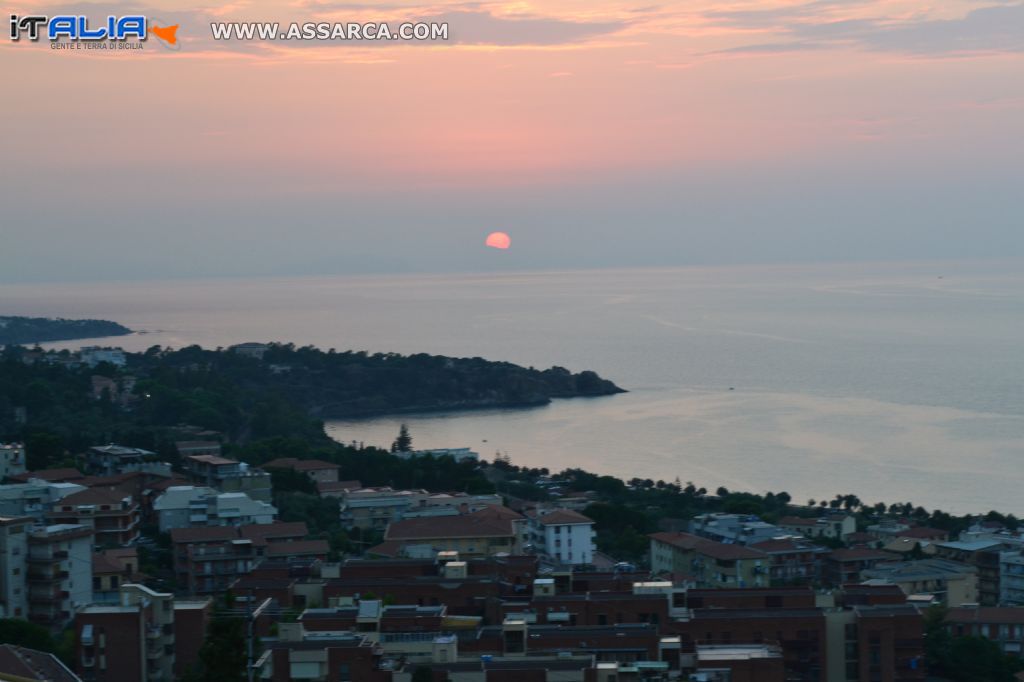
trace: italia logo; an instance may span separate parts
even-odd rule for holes
[[[101,41],[123,41],[131,39],[145,41],[150,33],[158,38],[159,42],[170,49],[181,49],[177,37],[178,24],[171,25],[140,15],[108,16],[104,22],[91,22],[86,15],[61,15],[50,17],[39,15],[22,16],[10,15],[10,37],[12,41],[28,40],[35,41],[45,38],[51,41],[62,40],[94,42]]]

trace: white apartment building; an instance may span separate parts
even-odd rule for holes
[[[104,362],[120,367],[126,366],[127,361],[125,352],[119,348],[104,348],[96,346],[91,346],[87,347],[82,347],[79,352],[79,356],[82,362],[92,368]]]
[[[30,620],[55,630],[63,629],[74,617],[77,610],[93,602],[92,583],[92,558],[94,538],[93,529],[84,525],[72,524],[57,524],[30,530],[28,537],[28,552],[25,564],[28,586],[28,616]]]
[[[765,522],[756,516],[735,514],[717,513],[710,513],[697,516],[689,523],[689,533],[711,540],[728,544],[748,545],[773,539],[787,535],[786,531],[777,526]]]
[[[500,495],[469,495],[465,493],[429,493],[425,490],[395,490],[389,487],[375,487],[346,490],[340,494],[340,516],[343,527],[374,528],[386,528],[388,524],[408,518],[451,516],[474,513],[488,507],[503,504]]]
[[[0,516],[11,517],[29,516],[41,523],[45,515],[55,503],[73,494],[86,490],[84,486],[68,482],[54,483],[32,478],[28,483],[21,483],[5,485],[0,485]]]
[[[13,443],[5,444],[0,442],[0,481],[9,476],[14,476],[26,472],[26,464],[24,448],[23,444]]]
[[[199,486],[171,486],[155,500],[153,507],[157,515],[161,532],[168,532],[172,529],[207,526],[234,526],[273,523],[277,513],[277,508],[266,502],[254,500],[244,493],[237,492],[227,493],[219,493],[212,488]]]
[[[479,454],[467,447],[463,448],[439,448],[418,450],[406,452],[397,452],[391,453],[402,459],[410,459],[420,457],[429,457],[438,458],[446,456],[452,457],[456,462],[469,461],[479,461]]]
[[[539,510],[527,513],[528,533],[528,544],[532,546],[535,552],[562,564],[575,565],[592,563],[595,549],[594,542],[595,534],[593,520],[577,512],[566,509],[555,509],[551,510]]]
[[[0,517],[0,618],[26,618],[28,613],[28,597],[26,575],[26,558],[28,553],[27,530],[33,519],[23,518]]]
[[[1019,550],[1000,553],[1000,595],[999,602],[1001,606],[1024,606],[1024,552]]]

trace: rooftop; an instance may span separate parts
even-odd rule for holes
[[[411,518],[395,522],[389,525],[385,534],[385,540],[410,540],[459,537],[509,537],[515,534],[512,520],[522,518],[518,513],[503,507],[490,506],[472,514],[452,516]]]
[[[48,653],[10,644],[1,644],[0,649],[0,673],[5,679],[34,680],[53,682],[80,682],[80,678],[75,675],[54,656]]]
[[[586,516],[577,512],[567,509],[559,508],[546,513],[536,514],[531,517],[543,525],[569,525],[594,524],[593,520]]]
[[[729,561],[747,559],[762,559],[767,556],[764,552],[738,545],[720,543],[688,533],[680,532],[662,532],[649,535],[653,539],[671,545],[680,549],[694,551],[698,553],[715,559]]]
[[[237,460],[230,459],[216,455],[190,455],[186,459],[196,462],[204,463],[209,465],[216,466],[238,464]]]

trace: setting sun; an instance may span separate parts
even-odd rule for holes
[[[499,231],[490,233],[485,240],[485,245],[492,248],[501,249],[508,249],[511,244],[511,240],[508,234]]]

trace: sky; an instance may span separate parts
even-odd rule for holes
[[[98,17],[135,11],[179,27],[180,48],[103,53],[50,50],[49,44],[0,39],[0,65],[6,84],[0,112],[5,130],[0,167],[0,283],[385,272],[449,272],[709,264],[1024,257],[1024,3],[995,0],[908,1],[892,0],[628,1],[355,3],[315,0],[156,1],[151,4],[80,4],[2,1],[5,15],[80,13]],[[448,22],[446,42],[323,44],[211,40],[210,21]],[[513,247],[499,251],[483,246],[490,231],[508,232]]]

